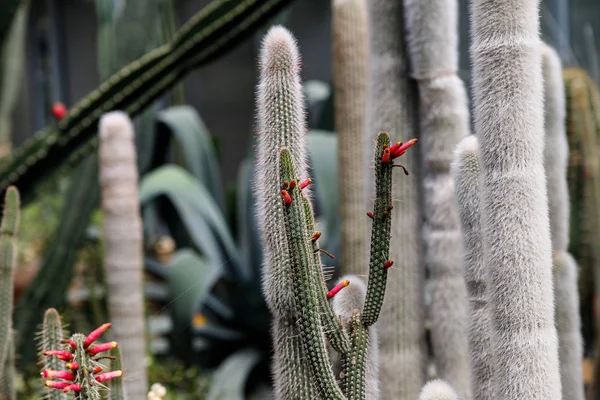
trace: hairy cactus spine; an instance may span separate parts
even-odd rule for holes
[[[310,398],[318,396],[318,390],[311,375],[307,356],[301,342],[299,328],[296,324],[296,318],[290,262],[290,250],[284,234],[284,205],[281,201],[281,182],[272,175],[279,175],[280,149],[285,146],[293,150],[293,163],[299,176],[306,176],[306,145],[303,138],[306,128],[304,120],[304,102],[299,74],[300,70],[300,57],[294,37],[285,28],[278,26],[270,29],[263,40],[260,57],[260,79],[257,94],[258,123],[256,184],[257,208],[257,222],[264,248],[264,258],[262,272],[263,293],[274,320],[272,328],[274,351],[273,374],[276,399],[285,400],[299,398]]]
[[[421,1],[417,0],[404,0],[407,32],[408,51],[411,62],[411,75],[418,82],[421,148],[424,167],[423,189],[425,222],[423,228],[425,266],[429,272],[431,335],[437,375],[449,383],[457,392],[462,400],[470,400],[472,395],[468,340],[468,323],[467,296],[460,254],[460,231],[454,199],[454,183],[450,171],[453,149],[463,137],[469,134],[469,115],[466,91],[462,80],[457,76],[458,64],[458,4],[456,0]]]
[[[542,52],[544,87],[546,140],[544,153],[548,190],[549,213],[554,265],[555,321],[559,342],[559,354],[562,394],[562,399],[584,400],[583,373],[582,368],[583,346],[580,329],[582,324],[579,312],[578,274],[576,262],[568,252],[569,236],[569,196],[567,183],[568,147],[566,132],[566,104],[561,61],[555,50],[543,43]]]
[[[558,359],[558,344],[554,319],[554,305],[551,248],[545,175],[543,157],[544,146],[541,53],[539,33],[539,0],[512,0],[499,3],[493,0],[471,0],[472,42],[470,51],[473,66],[474,127],[479,140],[483,175],[482,196],[482,216],[484,263],[489,272],[489,302],[492,318],[492,343],[496,366],[493,377],[496,399],[555,400],[561,399],[561,390]],[[499,81],[510,83],[506,85],[498,85]]]
[[[62,322],[58,310],[51,308],[45,311],[43,322],[42,330],[38,344],[39,354],[39,358],[43,366],[44,370],[61,370],[65,369],[65,362],[55,357],[44,357],[43,352],[48,349],[58,349],[62,347],[64,343],[64,331]],[[46,391],[45,399],[54,400],[64,400],[69,399],[69,395],[62,391],[58,391],[45,387]]]
[[[143,243],[142,224],[139,207],[137,162],[135,149],[133,124],[127,115],[121,112],[111,112],[101,117],[99,127],[100,142],[99,157],[99,173],[101,192],[101,200],[104,223],[103,230],[108,310],[114,325],[113,331],[117,341],[123,345],[123,362],[130,369],[124,383],[127,394],[133,398],[141,398],[147,394],[148,382],[145,358],[146,358],[145,338],[146,334],[143,282]]]
[[[427,383],[423,388],[419,396],[419,400],[459,400],[460,398],[454,390],[449,384],[442,380],[437,379]]]
[[[335,127],[340,148],[338,152],[340,190],[340,223],[341,245],[340,265],[342,270],[349,274],[366,275],[368,254],[367,222],[364,217],[364,179],[357,179],[364,171],[362,160],[363,151],[362,137],[365,126],[365,110],[368,46],[368,38],[366,4],[366,0],[334,0],[333,5],[333,83],[335,95]]]
[[[425,365],[426,359],[424,325],[424,270],[422,266],[422,253],[420,236],[421,220],[419,179],[420,175],[418,167],[419,153],[407,154],[403,163],[412,173],[409,181],[394,187],[392,196],[395,216],[391,229],[391,257],[395,262],[391,275],[386,299],[378,327],[380,343],[380,367],[382,399],[415,400],[425,381]],[[414,136],[414,112],[412,108],[414,89],[406,73],[404,44],[404,13],[402,2],[397,0],[374,0],[367,3],[368,18],[369,60],[367,87],[367,110],[363,146],[365,150],[363,160],[367,207],[372,199],[372,151],[373,135],[380,130],[386,130],[396,137],[407,138]]]
[[[493,371],[493,357],[490,334],[491,325],[487,294],[486,270],[483,261],[483,246],[482,242],[480,194],[481,190],[481,172],[477,136],[469,135],[461,140],[456,150],[452,170],[455,183],[456,202],[461,226],[464,274],[467,290],[469,306],[469,330],[468,334],[471,368],[473,397],[478,400],[494,400],[494,396],[492,379]]]

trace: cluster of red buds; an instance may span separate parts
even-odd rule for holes
[[[297,186],[296,180],[292,180],[289,182],[285,181],[283,184],[283,187],[281,191],[281,195],[286,205],[290,205],[292,203],[292,199],[289,193],[292,190]],[[312,183],[311,177],[299,183],[300,190],[302,190]]]
[[[87,357],[97,365],[97,360],[108,357],[91,358],[101,353],[108,351],[117,347],[118,343],[114,341],[91,346],[97,339],[111,327],[111,323],[106,323],[93,331],[87,336],[83,342],[83,348],[79,348],[78,344],[72,339],[62,341],[68,345],[72,351],[62,350],[48,350],[43,353],[46,356],[55,356],[60,360],[65,361],[67,370],[50,370],[46,369],[41,372],[41,376],[46,379],[62,379],[60,380],[45,380],[45,386],[50,388],[59,389],[68,392],[72,391],[77,392],[81,391],[83,382],[79,382],[79,379],[89,379],[89,384],[99,383],[123,376],[123,372],[119,370],[107,372],[103,372],[102,366],[97,366],[81,374],[77,374],[83,367],[76,360],[83,359],[78,355],[83,355],[84,359]],[[84,354],[77,354],[83,350]]]
[[[401,156],[406,152],[406,150],[416,144],[418,140],[414,138],[405,143],[398,142],[389,147],[384,148],[383,154],[381,158],[383,163],[388,163],[392,160]]]

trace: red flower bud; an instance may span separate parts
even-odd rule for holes
[[[104,352],[115,348],[118,347],[118,343],[115,341],[111,341],[113,342],[102,343],[88,349],[87,352],[91,354],[92,356],[102,352]]]
[[[100,374],[98,373],[102,372],[103,368],[99,366],[100,367],[95,368],[92,372],[94,374]]]
[[[391,153],[389,148],[385,148],[383,152],[383,154],[381,158],[382,162],[386,164],[390,162],[391,160]]]
[[[296,180],[291,180],[289,185],[289,189],[291,190],[295,188],[297,184]]]
[[[388,269],[393,265],[393,261],[391,260],[387,260],[384,265],[385,270],[386,269]]]
[[[367,216],[372,219],[374,219],[374,217],[373,213],[369,211],[368,213],[367,211]]]
[[[52,107],[52,113],[55,119],[59,121],[63,119],[66,116],[67,112],[66,106],[62,103],[60,102],[56,102]]]
[[[82,390],[82,386],[78,384],[72,384],[67,386],[62,390],[66,393],[70,391],[80,392]]]
[[[120,377],[124,374],[121,370],[115,370],[117,371],[113,371],[101,374],[95,377],[96,382],[101,382]]]
[[[46,382],[45,380],[45,386],[51,388],[59,389],[63,389],[66,387],[70,386],[71,384],[70,382],[54,381],[47,380]]]
[[[71,361],[73,358],[73,354],[69,352],[65,351],[57,350],[49,350],[44,352],[45,357],[46,356],[50,356],[54,355],[55,356],[59,359],[63,361]]]
[[[41,372],[41,376],[44,378],[56,378],[68,380],[72,380],[71,381],[75,379],[75,375],[73,373],[66,371],[54,370],[50,370],[46,369]]]
[[[66,368],[70,369],[75,371],[75,370],[79,369],[79,364],[76,362],[70,362],[66,364]]]
[[[337,293],[350,284],[350,281],[348,280],[343,280],[343,281],[339,283],[330,290],[327,294],[327,298],[330,299],[334,297]]]
[[[301,182],[300,184],[300,188],[303,189],[312,183],[312,179],[311,178],[307,178],[307,179]]]
[[[98,328],[91,332],[86,338],[84,342],[84,348],[87,348],[111,327],[111,323],[105,323]]]
[[[62,340],[61,343],[67,344],[74,349],[78,348],[77,347],[77,344],[72,340],[68,339],[70,340]]]
[[[282,190],[281,193],[281,195],[283,199],[286,204],[286,205],[290,205],[292,203],[292,199],[288,192],[286,190]]]
[[[312,237],[312,242],[316,242],[321,236],[321,232],[319,231],[317,231],[317,233],[316,231]]]

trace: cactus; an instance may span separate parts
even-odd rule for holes
[[[72,107],[67,115],[55,126],[50,126],[36,134],[14,152],[12,162],[0,172],[0,191],[4,192],[9,185],[25,186],[28,190],[22,194],[24,202],[31,199],[33,187],[61,165],[71,166],[93,152],[99,142],[95,136],[97,123],[101,115],[112,110],[123,110],[132,116],[140,113],[150,103],[169,89],[193,69],[214,59],[261,25],[266,20],[292,0],[246,0],[241,3],[219,0],[214,0],[182,26],[170,42],[154,50],[123,68]]]
[[[64,342],[64,338],[65,334],[62,322],[58,310],[51,308],[45,311],[41,333],[38,337],[39,358],[44,370],[57,370],[65,368],[65,362],[55,357],[45,357],[42,353],[47,349],[60,348]],[[69,398],[68,394],[61,391],[57,391],[46,387],[46,398],[50,400],[65,400]]]
[[[363,212],[365,201],[364,196],[363,179],[356,179],[363,173],[362,157],[363,149],[361,141],[364,128],[368,46],[366,0],[334,0],[332,6],[333,24],[333,83],[335,94],[335,129],[338,134],[340,151],[338,153],[340,196],[340,226],[341,244],[340,265],[344,272],[349,274],[366,275],[368,254],[367,222],[364,218]]]
[[[460,398],[454,390],[449,384],[444,381],[440,379],[436,379],[427,383],[423,388],[419,396],[419,400],[459,400]]]
[[[373,221],[368,285],[362,310],[355,310],[346,324],[339,324],[328,300],[345,287],[348,282],[344,281],[327,293],[320,261],[318,240],[321,233],[314,230],[314,218],[308,190],[311,181],[306,176],[306,145],[304,135],[304,115],[299,73],[299,56],[293,36],[283,27],[277,26],[270,29],[263,42],[260,61],[261,75],[258,91],[258,121],[259,127],[257,177],[257,219],[265,251],[265,263],[263,269],[263,288],[268,306],[274,317],[274,375],[276,398],[281,399],[322,397],[330,399],[365,399],[367,388],[367,363],[369,344],[369,329],[377,320],[382,307],[388,271],[393,263],[388,259],[391,227],[393,159],[402,155],[416,140],[390,146],[389,136],[384,131],[378,135],[374,155],[376,190],[374,209],[369,215]],[[340,386],[336,381],[327,354],[327,342],[340,354],[343,361]]]
[[[414,151],[402,162],[413,174],[408,182],[394,187],[392,197],[396,215],[392,227],[391,258],[395,260],[396,268],[392,269],[386,301],[383,307],[378,333],[380,342],[380,367],[382,399],[413,400],[417,398],[425,380],[426,355],[424,317],[424,270],[422,266],[422,247],[419,233],[421,229],[420,190],[420,176],[418,167],[419,153]],[[365,197],[368,203],[372,198],[371,170],[372,166],[372,134],[380,130],[387,130],[394,136],[411,137],[415,128],[413,106],[416,102],[414,83],[409,81],[406,73],[404,43],[404,13],[402,2],[397,0],[374,0],[367,3],[369,36],[369,67],[368,71],[366,128],[363,142],[364,160]]]
[[[424,262],[429,274],[428,286],[431,299],[429,308],[431,339],[437,374],[454,388],[462,400],[471,400],[472,394],[468,339],[468,318],[467,295],[460,255],[460,231],[454,199],[454,182],[449,170],[453,153],[447,150],[455,148],[459,141],[469,133],[469,116],[467,96],[463,81],[457,76],[458,64],[458,2],[454,0],[444,0],[424,2],[417,0],[404,0],[408,50],[411,66],[411,75],[418,83],[419,97],[420,130],[423,170],[427,172],[423,180],[424,211],[425,219],[422,233],[424,241]]]
[[[143,238],[138,196],[138,176],[133,124],[127,115],[121,112],[116,111],[104,115],[100,120],[99,176],[101,189],[101,202],[104,219],[104,258],[106,274],[108,310],[115,327],[114,334],[117,341],[123,344],[123,362],[131,368],[124,384],[126,393],[133,398],[140,398],[147,394],[148,383],[145,359],[145,327],[143,281]]]
[[[491,335],[495,366],[493,378],[496,399],[561,399],[561,390],[558,359],[557,333],[554,324],[554,307],[551,247],[545,174],[543,159],[544,142],[541,55],[539,32],[539,0],[511,0],[500,4],[491,0],[471,0],[472,42],[470,51],[473,62],[473,102],[474,128],[479,141],[483,178],[481,208],[482,212],[483,262],[489,272],[489,302],[492,324]]]
[[[472,382],[473,398],[480,400],[490,400],[495,399],[492,380],[493,370],[493,357],[490,333],[491,325],[487,294],[486,270],[483,261],[480,197],[481,187],[481,172],[477,136],[469,135],[461,140],[456,150],[452,169],[455,185],[456,202],[461,225],[464,275],[468,294],[469,308],[469,329],[468,333],[472,375]]]
[[[559,357],[561,377],[562,395],[563,399],[584,400],[583,373],[582,368],[583,346],[580,330],[581,322],[579,311],[579,296],[577,284],[578,274],[576,262],[568,252],[569,230],[569,196],[567,183],[568,143],[565,128],[566,110],[564,86],[562,78],[562,69],[559,56],[550,46],[542,45],[542,52],[544,84],[546,142],[544,153],[548,190],[549,214],[554,264],[555,320],[559,342]]]
[[[102,398],[101,389],[109,389],[102,383],[123,376],[123,370],[104,371],[104,366],[98,362],[107,357],[101,354],[117,347],[118,343],[114,341],[92,345],[105,332],[111,327],[111,323],[105,323],[86,336],[80,333],[75,334],[69,339],[64,341],[62,348],[47,349],[42,352],[45,357],[55,358],[65,362],[64,369],[43,369],[41,375],[45,380],[44,385],[48,388],[61,391],[65,393],[74,392],[76,400],[98,400]]]

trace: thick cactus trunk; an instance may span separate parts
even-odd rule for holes
[[[544,150],[543,107],[541,52],[539,32],[539,0],[471,0],[472,36],[471,57],[473,64],[474,128],[479,140],[483,175],[482,196],[482,217],[484,262],[489,272],[489,302],[492,318],[492,343],[496,366],[493,377],[496,400],[557,400],[561,398],[557,335],[554,323],[554,302],[550,232],[543,154]]]
[[[448,382],[457,392],[462,400],[471,400],[472,394],[468,342],[468,325],[467,296],[460,254],[460,231],[454,199],[454,182],[450,172],[452,151],[463,137],[469,134],[469,115],[466,91],[463,83],[457,75],[458,67],[458,5],[456,0],[439,0],[433,1],[405,0],[408,47],[411,64],[411,75],[418,81],[419,93],[420,139],[425,175],[423,179],[424,210],[425,218],[423,233],[425,248],[424,262],[429,274],[428,286],[431,297],[429,310],[433,351],[438,376]]]
[[[137,160],[134,143],[134,132],[132,122],[126,114],[119,112],[111,112],[103,116],[100,121],[99,173],[101,190],[101,200],[104,223],[104,257],[107,287],[108,309],[113,326],[113,334],[122,347],[123,364],[128,372],[125,376],[124,386],[128,396],[134,399],[146,396],[148,389],[148,381],[146,369],[146,336],[143,282],[143,236],[139,205]]]
[[[364,216],[365,211],[364,180],[359,178],[363,172],[363,148],[362,137],[365,125],[365,112],[368,46],[366,0],[334,0],[333,5],[333,83],[335,94],[335,129],[338,135],[339,150],[338,155],[339,166],[341,251],[340,263],[343,273],[359,275],[366,275],[368,271],[368,238],[367,221]]]
[[[421,227],[419,152],[414,152],[403,159],[402,163],[410,172],[410,176],[394,187],[392,194],[395,215],[391,227],[392,240],[390,257],[395,263],[389,274],[388,290],[378,326],[380,343],[380,370],[381,394],[383,399],[413,400],[418,397],[425,380],[424,302],[423,293],[424,270],[422,266],[422,255],[420,235]],[[413,108],[415,92],[414,82],[409,82],[405,60],[403,11],[402,2],[398,0],[374,0],[368,2],[369,52],[366,128],[364,141],[364,167],[366,207],[370,207],[372,199],[372,177],[373,159],[371,150],[374,137],[381,130],[387,130],[394,138],[405,141],[415,136],[414,112]]]

